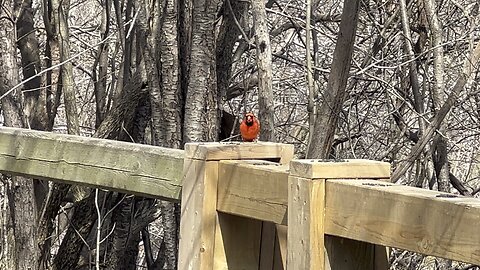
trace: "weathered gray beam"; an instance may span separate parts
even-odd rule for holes
[[[182,183],[184,151],[138,144],[116,141],[20,129],[1,127],[0,132],[0,172],[8,174],[25,176],[34,178],[88,186],[144,196],[179,201]]]

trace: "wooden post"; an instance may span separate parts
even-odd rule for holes
[[[259,260],[259,254],[261,234],[261,222],[254,220],[217,213],[217,202],[218,168],[220,160],[259,159],[277,160],[282,163],[289,162],[293,154],[293,145],[271,143],[265,142],[255,143],[207,143],[185,144],[184,178],[182,191],[179,259],[178,270],[215,269],[250,269],[254,262]],[[248,232],[249,234],[239,238],[241,232]],[[235,268],[239,265],[247,266],[247,268]]]
[[[363,179],[367,178],[382,179],[388,178],[390,174],[390,165],[386,163],[366,160],[343,160],[338,162],[315,160],[296,160],[291,162],[289,179],[287,257],[287,269],[309,269],[313,270],[330,269],[374,269],[374,246],[363,242],[325,235],[325,201],[327,196],[335,196],[335,194],[326,194],[325,189],[327,181],[335,179]]]
[[[325,261],[324,254],[324,214],[325,192],[325,179],[312,179],[293,176],[289,176],[288,211],[287,256],[287,269],[292,269],[319,270],[323,269]]]

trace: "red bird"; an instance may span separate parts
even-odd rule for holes
[[[246,113],[244,118],[240,125],[240,131],[242,138],[244,142],[252,142],[257,138],[260,131],[260,123],[253,113]]]

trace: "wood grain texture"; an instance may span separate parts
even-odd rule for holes
[[[221,161],[219,164],[219,173],[218,196],[217,210],[223,212],[253,218],[265,221],[270,221],[279,224],[287,224],[288,186],[288,168],[272,162],[262,161]]]
[[[377,244],[405,249],[425,254],[476,264],[480,264],[480,235],[476,224],[480,224],[480,200],[474,198],[460,197],[454,197],[450,194],[371,180],[328,180],[326,184],[326,216],[325,233],[338,236]]]
[[[289,185],[288,202],[288,212],[287,257],[287,269],[308,269],[313,270],[320,269],[324,269],[325,264],[324,233],[325,180],[315,180],[292,176],[288,178]],[[335,270],[341,268],[331,268]]]
[[[279,144],[265,143],[226,144],[216,143],[197,143],[186,145],[184,169],[185,179],[182,192],[182,217],[180,233],[180,244],[179,269],[212,269],[215,262],[221,270],[226,266],[230,269],[249,269],[252,264],[259,265],[259,250],[255,251],[255,255],[246,262],[242,254],[248,254],[252,255],[251,251],[232,251],[233,242],[237,242],[247,237],[254,242],[258,239],[258,247],[260,248],[260,236],[256,237],[254,230],[250,233],[245,235],[239,234],[236,228],[238,224],[230,220],[236,220],[249,228],[262,222],[251,219],[243,219],[239,217],[222,218],[221,213],[217,213],[217,185],[224,179],[219,179],[219,164],[225,159],[273,159],[281,160],[292,156],[293,148],[289,146],[284,147]],[[250,248],[250,244],[244,243],[244,246]],[[249,260],[257,255],[256,260]],[[244,263],[248,266],[243,268]],[[261,236],[261,225],[259,232]],[[254,161],[258,163],[264,161]],[[234,241],[230,239],[240,239]]]
[[[208,160],[222,160],[233,159],[237,160],[244,159],[278,159],[283,160],[288,163],[293,156],[293,145],[267,142],[233,142],[229,143],[207,142],[205,143],[187,143],[185,146],[185,158]]]
[[[108,140],[12,128],[1,127],[0,132],[0,172],[4,173],[60,182],[83,185],[149,197],[161,198],[176,201],[180,200],[184,151],[172,149]]]
[[[273,269],[274,265],[275,253],[276,231],[276,224],[271,222],[263,221],[262,226],[261,243],[260,254],[259,269]]]
[[[312,179],[318,178],[321,179],[329,179],[364,178],[390,178],[390,164],[386,162],[382,162],[370,160],[358,159],[349,159],[336,161],[334,160],[322,160],[308,159],[306,160],[295,160],[291,162],[290,169],[292,175]]]
[[[205,161],[186,159],[184,167],[186,181],[184,183],[182,194],[179,257],[178,269],[183,270],[188,270],[192,269],[199,270],[210,270],[214,262],[214,252],[216,221],[217,216],[216,211],[216,196],[218,173],[218,162],[214,161]]]

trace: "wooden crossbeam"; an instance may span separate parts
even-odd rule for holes
[[[480,199],[471,198],[406,186],[370,180],[328,180],[326,187],[326,200],[325,233],[386,246],[401,248],[421,253],[480,265],[480,236],[476,224],[480,224]]]
[[[335,180],[331,179],[326,181],[325,192],[325,234],[337,236],[380,245],[401,248],[425,254],[476,264],[480,264],[480,236],[475,225],[480,223],[480,200],[412,187],[374,180]],[[251,161],[223,161],[219,163],[218,211],[283,224],[287,224],[288,199],[288,173],[287,168],[266,163],[261,165]]]
[[[363,178],[382,179],[389,178],[390,174],[390,164],[385,162],[380,162],[372,160],[359,159],[327,160],[304,159],[306,160],[295,160],[291,165],[290,171],[291,175],[314,179],[348,179]]]
[[[221,161],[219,164],[219,174],[217,210],[222,212],[263,220],[285,225],[287,224],[287,215],[288,193],[287,187],[288,173],[288,167],[280,165],[276,163],[264,161]]]
[[[183,173],[184,151],[172,149],[108,140],[20,129],[1,127],[0,132],[0,172],[8,174],[19,175],[40,179],[62,182],[72,184],[78,184],[144,196],[178,201],[180,197]]]

